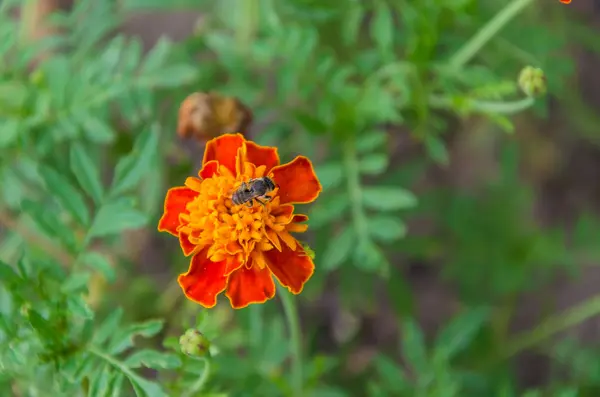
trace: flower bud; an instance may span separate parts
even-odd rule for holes
[[[527,66],[521,70],[518,80],[518,84],[521,89],[527,96],[532,97],[536,97],[544,95],[546,92],[546,77],[542,69],[538,68],[535,68],[531,66]]]
[[[185,334],[181,336],[179,340],[181,351],[185,354],[190,356],[201,357],[206,356],[209,352],[210,345],[210,341],[200,332],[194,329],[188,329]]]

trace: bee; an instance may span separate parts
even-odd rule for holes
[[[263,199],[269,201],[272,197],[267,194],[271,192],[276,188],[276,185],[272,179],[268,177],[262,177],[260,178],[251,179],[247,182],[243,182],[239,188],[232,193],[232,200],[233,204],[238,205],[245,204],[249,207],[253,206],[253,201],[255,200],[264,206],[265,203]]]

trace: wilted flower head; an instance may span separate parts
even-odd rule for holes
[[[178,237],[184,254],[191,257],[189,270],[177,278],[187,298],[208,308],[216,305],[218,295],[225,290],[233,308],[242,308],[253,303],[262,303],[275,296],[273,276],[292,293],[299,294],[314,271],[313,261],[291,232],[304,232],[308,228],[306,215],[294,214],[294,203],[310,203],[317,198],[322,188],[307,157],[299,156],[289,163],[280,165],[276,148],[261,146],[247,140],[240,134],[226,134],[209,141],[206,145],[202,168],[196,177],[188,177],[184,186],[172,188],[167,193],[164,206],[164,213],[157,228]],[[236,205],[232,202],[231,194],[245,182],[268,175],[278,186],[270,193],[271,199],[261,204],[256,202],[250,207],[244,204]]]

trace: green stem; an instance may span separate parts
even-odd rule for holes
[[[293,296],[285,289],[279,286],[279,293],[288,325],[290,337],[292,360],[291,386],[293,391],[292,396],[303,397],[302,351],[301,348],[301,331],[299,323],[299,318],[295,302]]]
[[[468,109],[472,111],[484,113],[503,114],[516,114],[530,107],[535,103],[535,99],[531,97],[528,97],[513,101],[506,102],[502,101],[488,101],[470,100]],[[431,96],[429,102],[432,107],[435,108],[451,109],[455,107],[453,103],[454,102],[452,98]]]
[[[468,41],[456,52],[449,62],[450,65],[455,68],[460,68],[470,61],[481,48],[492,38],[510,21],[517,15],[527,6],[533,2],[533,0],[514,0],[509,3],[500,11],[485,25]]]
[[[196,382],[189,388],[188,392],[183,395],[183,397],[190,397],[194,396],[197,392],[202,390],[209,378],[210,373],[211,369],[210,364],[210,359],[206,358],[201,358],[204,362],[204,368],[202,374]]]
[[[500,359],[506,359],[511,357],[526,349],[530,348],[540,343],[559,332],[574,326],[594,316],[600,315],[600,294],[589,299],[584,302],[569,309],[562,313],[555,314],[543,322],[534,329],[523,333],[517,336],[504,347],[500,353]]]

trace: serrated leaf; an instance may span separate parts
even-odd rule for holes
[[[110,391],[110,387],[112,382],[115,375],[114,371],[112,371],[110,366],[105,364],[105,365],[97,370],[91,378],[89,383],[88,396],[91,397],[96,397],[100,396],[105,397],[109,395]]]
[[[116,136],[116,132],[114,130],[109,124],[102,120],[92,115],[88,115],[82,120],[81,125],[84,130],[85,134],[89,141],[101,144],[105,144],[113,142]]]
[[[143,366],[152,369],[169,369],[178,368],[181,364],[179,357],[171,353],[164,353],[154,350],[144,349],[135,352],[124,361],[124,364],[131,368],[139,368]]]
[[[70,167],[78,182],[85,192],[98,204],[102,202],[104,193],[97,166],[92,162],[84,147],[81,144],[75,143],[71,146],[70,155]]]
[[[418,373],[424,375],[428,372],[428,359],[424,336],[421,330],[413,319],[405,320],[402,326],[402,354],[412,368]]]
[[[371,209],[381,211],[392,211],[406,209],[415,207],[417,203],[417,198],[413,193],[405,189],[398,187],[364,187],[362,191],[362,197],[364,206]]]
[[[116,276],[115,269],[111,265],[106,257],[97,252],[87,252],[81,256],[81,262],[87,265],[95,270],[99,272],[104,276],[107,281],[112,282],[116,281]]]
[[[370,26],[370,34],[380,51],[389,51],[393,43],[394,25],[391,9],[385,1],[381,0],[376,4],[375,14]]]
[[[154,126],[137,138],[133,148],[132,152],[120,159],[117,163],[111,189],[111,194],[113,197],[121,194],[135,187],[141,180],[144,175],[149,171],[151,163],[158,152],[158,142],[159,136],[158,131],[158,127]]]
[[[144,322],[131,325],[124,329],[119,330],[110,341],[110,354],[116,355],[133,346],[134,342],[134,337],[139,335],[140,336],[148,338],[157,334],[163,328],[163,320],[151,320]]]
[[[94,317],[94,313],[85,301],[82,296],[70,296],[67,301],[67,306],[70,312],[80,317],[84,318],[89,319]]]
[[[394,217],[377,215],[373,216],[370,216],[367,220],[369,234],[374,240],[385,243],[388,243],[405,237],[407,231],[406,226],[402,220]]]
[[[340,233],[333,237],[327,246],[327,248],[324,253],[322,261],[324,270],[331,271],[336,269],[349,258],[354,248],[354,243],[356,239],[354,231],[351,227],[345,227]]]
[[[486,308],[475,308],[467,311],[454,318],[448,325],[446,325],[438,335],[434,347],[434,354],[438,357],[442,358],[446,360],[452,359],[455,355],[460,353],[471,343],[473,339],[482,327],[489,316],[489,310]]]
[[[109,337],[115,334],[119,327],[120,322],[123,314],[123,309],[120,307],[118,307],[109,314],[98,328],[95,333],[92,339],[95,345],[100,345],[109,339]]]
[[[375,130],[371,130],[363,133],[357,137],[356,142],[356,148],[358,153],[366,153],[378,149],[382,147],[386,144],[387,140],[387,133],[381,131]]]
[[[388,165],[389,161],[387,156],[383,154],[371,154],[359,160],[359,170],[362,174],[371,175],[378,175],[383,173],[386,169]]]
[[[336,187],[340,185],[344,177],[344,173],[342,164],[335,162],[331,162],[316,167],[315,171],[323,188],[323,189],[327,189]]]
[[[70,181],[48,166],[44,165],[39,167],[39,173],[45,182],[46,188],[57,200],[65,210],[69,211],[80,224],[84,226],[88,226],[90,221],[89,211],[83,198],[76,188],[71,185]]]
[[[106,203],[100,209],[96,215],[93,223],[88,233],[88,238],[105,236],[119,233],[128,230],[138,229],[144,226],[148,220],[147,216],[131,206],[131,204],[124,200],[118,200],[118,201]]]

